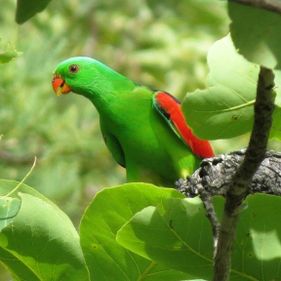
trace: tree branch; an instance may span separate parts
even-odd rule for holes
[[[226,196],[224,211],[219,233],[218,243],[216,251],[213,281],[227,281],[229,277],[231,265],[231,252],[233,243],[235,238],[236,226],[238,221],[241,204],[249,192],[248,188],[256,171],[265,157],[268,138],[272,122],[272,115],[274,108],[274,96],[272,90],[274,83],[274,75],[272,70],[262,67],[260,67],[255,106],[255,113],[254,124],[250,140],[249,145],[246,151],[244,160],[234,176],[231,184]]]
[[[280,14],[281,14],[281,5],[280,0],[230,0],[230,1],[242,4],[253,7],[260,8],[273,12]]]
[[[212,158],[204,159],[201,163],[199,169],[194,172],[192,176],[186,179],[180,179],[177,183],[177,189],[188,197],[194,197],[199,195],[203,201],[207,198],[217,195],[226,195],[228,191],[234,175],[235,175],[245,156],[245,150],[239,150],[241,151],[232,152],[228,154],[223,154]],[[281,169],[281,153],[272,151],[267,151],[264,159],[249,184],[248,188],[249,194],[254,193],[266,193],[281,196],[281,177],[280,173]]]
[[[195,172],[192,177],[186,180],[188,182],[194,182],[194,176],[200,179],[197,184],[184,189],[181,185],[183,182],[178,182],[179,189],[185,193],[191,195],[199,194],[203,201],[207,211],[207,216],[211,222],[214,235],[215,243],[218,234],[217,246],[214,250],[215,255],[214,274],[213,281],[227,281],[229,277],[231,265],[231,252],[233,243],[235,238],[236,228],[242,203],[247,195],[252,191],[249,187],[253,185],[255,178],[261,178],[265,171],[264,166],[268,167],[267,172],[276,173],[276,169],[270,166],[269,161],[266,162],[266,150],[268,138],[272,122],[272,115],[274,108],[274,95],[272,90],[274,85],[274,75],[272,70],[260,66],[255,107],[254,124],[249,144],[246,152],[238,153],[227,156],[222,156],[204,160],[200,169]],[[232,169],[232,173],[223,178],[217,175],[214,179],[212,172],[211,176],[213,180],[212,186],[208,188],[213,189],[214,182],[219,183],[228,187],[222,192],[226,197],[223,216],[220,226],[216,216],[214,209],[210,200],[211,196],[205,188],[206,182],[210,182],[208,173],[205,172],[210,163],[214,166],[220,167],[224,158],[224,171],[228,171]],[[264,186],[265,181],[258,186]],[[277,163],[281,166],[281,160]],[[263,166],[258,170],[262,162]],[[276,156],[279,160],[281,155]]]

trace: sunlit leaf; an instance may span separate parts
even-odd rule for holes
[[[239,220],[238,229],[232,256],[233,269],[245,273],[245,280],[255,280],[253,279],[247,278],[247,276],[251,276],[259,280],[277,280],[281,279],[280,263],[281,259],[281,224],[277,223],[281,209],[281,197],[277,196],[261,194],[256,194],[248,197],[246,204],[246,208],[241,214]]]
[[[140,255],[173,268],[187,272],[195,277],[211,280],[212,276],[212,237],[209,223],[206,218],[202,204],[196,199],[173,199],[167,200],[157,207],[152,206],[145,208],[133,216],[131,220],[120,229],[117,235],[117,241],[126,248]],[[281,276],[280,266],[281,254],[281,224],[276,223],[279,219],[279,215],[281,211],[281,198],[275,195],[250,195],[245,203],[245,209],[241,212],[232,257],[232,264],[230,281],[238,281],[279,280]],[[220,217],[223,210],[223,198],[215,198],[215,205]]]
[[[0,260],[21,280],[36,281],[43,280],[64,281],[73,280],[89,281],[88,275],[79,241],[79,237],[74,227],[69,219],[59,208],[37,192],[29,187],[23,184],[20,188],[18,195],[21,201],[21,206],[17,214],[11,223],[4,227],[0,233]],[[16,182],[0,180],[0,193],[5,194],[15,186]],[[21,279],[26,275],[30,279]]]
[[[84,214],[80,227],[81,243],[85,257],[91,276],[94,280],[103,281],[145,280],[146,281],[175,281],[192,279],[190,275],[153,262],[126,250],[117,243],[115,236],[120,227],[125,223],[137,212],[150,205],[155,206],[170,198],[182,198],[181,194],[172,189],[164,188],[159,188],[150,184],[138,183],[131,183],[116,187],[105,189],[98,193]]]
[[[253,123],[253,105],[255,100],[256,90],[256,84],[258,76],[259,66],[250,63],[240,55],[236,51],[228,35],[214,44],[209,51],[208,56],[208,63],[210,71],[209,76],[209,88],[202,90],[197,90],[192,93],[188,93],[183,103],[183,108],[186,118],[196,135],[204,139],[211,139],[230,138],[250,131]]]
[[[192,93],[188,93],[183,103],[183,108],[186,118],[196,135],[204,139],[210,139],[231,138],[249,132],[252,128],[254,113],[253,109],[256,95],[256,91],[258,78],[259,66],[249,62],[242,56],[237,53],[229,36],[227,36],[215,43],[208,52],[208,63],[210,71],[209,76],[209,86],[207,89],[197,90]],[[280,71],[275,71],[275,77],[276,107],[273,118],[274,120],[272,128],[271,137],[280,138],[281,134],[281,107],[281,76]]]
[[[166,200],[163,205],[158,207],[150,206],[144,209],[135,215],[132,220],[120,229],[117,235],[117,240],[121,245],[142,256],[164,264],[172,268],[187,272],[194,278],[204,278],[210,281],[212,274],[212,269],[213,265],[212,258],[212,235],[210,225],[204,214],[204,209],[199,198],[186,200],[178,199]]]

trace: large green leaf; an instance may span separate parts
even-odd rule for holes
[[[258,76],[259,66],[250,63],[240,55],[236,51],[229,36],[228,36],[215,43],[210,49],[208,55],[208,63],[210,71],[209,76],[209,88],[202,90],[197,90],[192,93],[188,93],[183,103],[183,108],[186,118],[196,135],[204,139],[211,139],[230,138],[250,131],[253,121],[253,105],[255,100],[256,88],[256,84]]]
[[[26,21],[37,13],[40,12],[45,9],[51,0],[17,0],[16,18],[16,22],[20,24],[24,23]]]
[[[259,67],[258,65],[250,63],[242,56],[237,53],[229,35],[216,42],[210,49],[208,55],[208,63],[210,71],[208,79],[209,87],[202,90],[197,90],[186,95],[183,104],[183,110],[189,124],[192,128],[196,135],[204,139],[211,139],[231,138],[249,132],[252,128],[254,113],[253,105],[255,101]],[[271,137],[276,137],[280,139],[281,133],[281,73],[280,71],[275,71],[275,75],[276,108],[273,116],[274,120],[272,130]]]
[[[280,50],[281,34],[280,30],[281,24],[281,15],[276,13],[259,8],[256,8],[245,5],[229,2],[228,7],[229,15],[232,21],[230,25],[230,30],[233,41],[238,51],[250,61],[270,68],[281,68],[281,48]]]
[[[204,214],[204,212],[200,199],[174,199],[166,200],[160,207],[150,206],[137,213],[131,220],[131,221],[121,228],[118,233],[117,238],[118,243],[127,248],[140,255],[165,264],[168,266],[191,274],[193,278],[201,278],[210,279],[213,265],[212,260],[212,235],[210,226]]]
[[[116,241],[116,234],[120,227],[130,219],[135,213],[148,206],[156,206],[169,198],[182,198],[181,194],[172,189],[155,187],[153,185],[141,183],[132,183],[122,185],[117,187],[105,189],[98,193],[86,211],[83,217],[80,228],[81,243],[85,257],[91,276],[92,280],[103,281],[115,281],[134,280],[159,281],[173,281],[190,279],[188,274],[177,271],[165,266],[154,263],[121,247]]]
[[[21,201],[20,209],[12,222],[2,229],[0,233],[0,260],[14,273],[18,280],[22,280],[35,281],[40,280],[49,281],[89,280],[88,274],[81,248],[79,242],[79,237],[74,227],[69,219],[59,208],[33,189],[23,184],[20,188],[18,195]],[[0,194],[5,195],[18,183],[11,181],[0,180]]]
[[[197,199],[171,199],[165,201],[162,206],[154,207],[148,207],[139,212],[126,224],[120,229],[117,235],[117,241],[126,248],[140,255],[155,261],[160,262],[175,269],[179,269],[193,275],[195,277],[210,280],[212,275],[212,244],[210,227],[205,217],[202,205]],[[281,258],[281,224],[278,223],[281,210],[281,198],[277,196],[263,195],[252,195],[247,200],[247,207],[241,214],[239,222],[235,244],[233,248],[231,276],[230,281],[242,281],[250,280],[254,281],[263,280],[281,280],[281,274],[280,266]],[[216,198],[215,204],[219,214],[221,214],[223,209],[223,198]]]

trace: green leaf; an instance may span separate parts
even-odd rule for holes
[[[202,278],[210,280],[212,275],[213,262],[212,261],[212,235],[209,223],[205,216],[203,207],[199,198],[193,199],[174,199],[166,200],[163,205],[158,207],[150,206],[142,210],[138,213],[126,224],[120,229],[117,235],[117,241],[124,247],[142,256],[164,264],[169,267],[186,272],[194,278]]]
[[[229,15],[232,21],[230,25],[230,30],[233,41],[238,51],[250,61],[270,68],[281,68],[281,52],[280,48],[281,36],[280,28],[281,24],[281,17],[279,14],[262,9],[231,2],[229,0],[228,7]]]
[[[12,254],[0,247],[0,257],[1,263],[2,263],[9,269],[12,274],[14,279],[12,280],[29,281],[37,281],[39,280],[35,273],[32,270],[32,269],[25,265],[21,260],[17,259],[16,260],[13,254]]]
[[[127,251],[116,242],[116,234],[120,227],[130,219],[135,213],[148,206],[155,206],[170,198],[183,198],[181,194],[172,189],[155,187],[153,185],[141,183],[132,183],[122,185],[117,187],[105,189],[98,193],[87,209],[82,219],[80,229],[81,243],[87,264],[92,278],[99,281],[121,281],[128,280],[165,281],[176,281],[190,279],[190,275],[150,261],[140,256]]]
[[[216,42],[210,49],[208,55],[208,63],[210,71],[209,76],[209,88],[202,90],[196,90],[195,92],[187,94],[183,103],[183,110],[187,120],[196,135],[204,139],[212,139],[229,138],[237,136],[247,132],[251,130],[253,121],[253,106],[255,99],[259,67],[250,63],[240,55],[236,51],[229,36],[228,36]]]
[[[32,17],[37,13],[40,12],[45,9],[51,0],[17,0],[16,18],[16,22],[19,24],[21,24],[23,23]]]
[[[0,231],[13,221],[14,217],[16,216],[19,211],[21,204],[21,200],[17,199],[19,198],[5,197],[5,196],[0,198]]]
[[[209,87],[203,90],[198,90],[187,94],[183,102],[183,111],[189,124],[197,136],[207,140],[230,138],[235,137],[250,131],[252,127],[254,114],[253,108],[256,95],[256,90],[258,78],[259,66],[249,62],[242,56],[237,53],[229,35],[216,42],[210,49],[208,55],[208,63],[210,70],[208,79]],[[281,139],[281,71],[275,71],[275,86],[276,98],[275,102],[276,106],[273,116],[273,122],[271,134],[271,138],[276,138]]]
[[[78,280],[85,281],[89,280],[88,273],[81,248],[79,242],[79,237],[73,225],[67,216],[55,205],[33,189],[23,184],[20,188],[18,195],[21,200],[21,206],[12,223],[8,224],[0,233],[0,259],[16,276],[20,280],[26,280],[31,281],[36,280],[46,280],[59,281]],[[0,180],[0,194],[6,194],[18,183],[11,181]]]
[[[0,38],[0,64],[7,63],[11,61],[13,59],[22,54],[21,53],[20,51],[19,53],[11,43],[4,43]]]
[[[204,213],[203,207],[198,198],[192,199],[170,199],[165,201],[162,206],[145,208],[138,213],[118,231],[117,241],[126,248],[140,255],[175,269],[181,270],[192,274],[194,278],[204,278],[211,281],[212,271],[212,244],[210,227]],[[281,276],[280,266],[281,254],[281,224],[278,223],[281,211],[281,197],[261,194],[249,196],[245,203],[246,207],[240,215],[236,238],[232,256],[232,265],[230,281],[237,281],[280,280]],[[215,206],[221,217],[223,209],[223,198],[215,198]]]
[[[281,224],[279,222],[281,210],[281,197],[277,196],[261,194],[256,194],[248,197],[245,210],[241,214],[238,225],[236,241],[234,247],[232,258],[233,268],[238,271],[242,272],[246,275],[251,276],[256,279],[247,278],[244,280],[281,280],[280,262],[281,260]]]

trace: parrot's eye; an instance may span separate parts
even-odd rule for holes
[[[74,64],[73,64],[69,66],[69,69],[70,73],[77,73],[79,69],[78,65]]]

